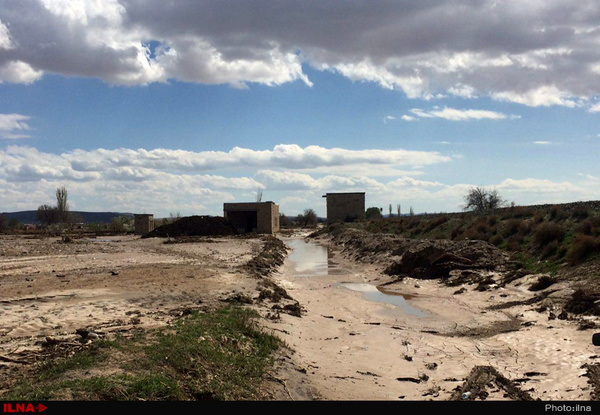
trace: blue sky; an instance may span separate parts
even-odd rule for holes
[[[35,209],[39,204],[52,203],[57,186],[67,186],[72,209],[186,214],[222,214],[223,202],[253,200],[258,188],[286,214],[295,215],[310,207],[325,216],[324,192],[366,191],[368,206],[414,208],[415,212],[458,211],[470,186],[495,187],[507,201],[524,204],[597,199],[600,191],[600,169],[597,161],[600,148],[600,8],[595,1],[557,1],[535,2],[499,1],[373,2],[255,1],[252,8],[242,1],[183,1],[167,4],[152,0],[113,0],[95,1],[26,0],[6,3],[0,13],[0,211]]]

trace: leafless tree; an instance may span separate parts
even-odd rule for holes
[[[502,207],[505,203],[504,199],[502,199],[496,189],[488,190],[482,187],[475,187],[470,189],[465,198],[465,203],[464,210],[482,211]]]
[[[59,222],[59,217],[57,208],[47,205],[40,205],[37,210],[37,219],[41,222],[46,225],[51,225],[55,223]]]
[[[257,203],[262,202],[263,192],[261,188],[258,188],[256,194],[256,201]]]
[[[316,226],[318,222],[318,218],[316,212],[312,209],[308,208],[310,209],[305,209],[303,214],[298,215],[297,222],[302,223],[303,227],[312,227]]]

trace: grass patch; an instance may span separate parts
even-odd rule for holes
[[[37,369],[34,375],[13,385],[8,392],[0,395],[1,400],[204,400],[248,400],[261,398],[260,388],[267,370],[273,363],[272,353],[280,347],[280,340],[261,331],[257,325],[257,313],[237,306],[229,306],[203,314],[195,313],[177,320],[173,326],[131,339],[100,343],[76,353],[72,357],[58,359],[44,364]]]

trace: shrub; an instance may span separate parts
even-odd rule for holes
[[[592,235],[594,226],[593,225],[591,220],[587,219],[586,218],[577,228],[577,232],[586,235]]]
[[[457,237],[463,233],[462,225],[458,225],[458,226],[454,228],[451,232],[450,237],[451,235],[451,239],[457,239]]]
[[[559,245],[558,241],[554,240],[546,245],[541,254],[541,258],[544,259],[548,258],[552,256],[557,253],[559,246]]]
[[[582,205],[579,205],[574,208],[571,217],[577,220],[581,220],[586,219],[589,215],[589,209],[586,205],[580,204]]]
[[[543,222],[544,221],[544,217],[545,215],[543,211],[536,211],[533,219],[534,223],[539,224]]]
[[[512,217],[515,218],[531,217],[535,214],[535,210],[531,208],[527,207],[519,206],[521,207],[516,207],[512,209]]]
[[[449,217],[445,216],[443,216],[438,218],[430,220],[429,222],[425,229],[425,232],[428,232],[440,226],[445,223],[449,220]]]
[[[570,248],[567,253],[566,258],[570,265],[575,265],[589,257],[591,255],[600,252],[600,242],[597,238],[585,235],[578,235]]]
[[[552,223],[547,223],[539,226],[536,230],[533,237],[534,242],[539,246],[543,246],[553,241],[557,241],[559,242],[565,237],[566,231],[564,227],[560,225]]]
[[[550,213],[549,217],[551,221],[561,221],[567,218],[567,214],[564,211],[560,206],[554,206],[550,209]]]
[[[509,251],[516,252],[521,251],[521,244],[524,238],[520,235],[513,235],[508,239],[507,248]]]
[[[496,246],[498,246],[505,240],[499,235],[494,235],[489,241],[490,243]]]
[[[503,227],[503,229],[501,233],[504,237],[509,237],[517,233],[521,224],[521,221],[516,219],[512,219],[507,221],[506,221]]]

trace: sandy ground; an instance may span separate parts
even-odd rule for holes
[[[508,378],[516,381],[535,398],[546,400],[588,400],[591,392],[581,365],[595,361],[597,351],[591,343],[592,331],[578,331],[574,322],[548,318],[548,314],[535,311],[535,306],[519,306],[500,311],[485,310],[489,305],[532,297],[523,279],[503,289],[479,292],[469,285],[460,296],[453,293],[461,287],[448,288],[435,281],[406,280],[385,287],[388,293],[406,296],[406,307],[368,300],[365,293],[350,289],[340,283],[359,283],[377,293],[376,286],[389,280],[377,265],[357,263],[331,248],[317,255],[318,246],[295,238],[281,238],[289,244],[305,249],[304,257],[291,255],[272,278],[303,306],[304,312],[301,318],[282,313],[279,321],[264,320],[266,329],[281,337],[290,347],[289,358],[280,358],[275,377],[282,387],[274,394],[278,399],[379,400],[447,400],[475,365],[492,365]],[[256,280],[239,268],[261,249],[261,239],[211,238],[199,243],[166,245],[161,239],[142,239],[133,236],[77,239],[70,243],[62,243],[59,238],[40,239],[4,236],[0,240],[0,372],[39,349],[46,336],[62,339],[75,338],[77,328],[91,328],[100,333],[125,332],[134,328],[150,328],[166,324],[187,307],[218,304],[234,292],[243,292],[256,297]],[[517,324],[518,331],[500,333],[494,329],[498,322]],[[503,391],[490,389],[490,399],[503,399]],[[265,316],[272,304],[254,305]]]
[[[305,314],[301,319],[285,315],[280,322],[271,325],[296,352],[293,358],[300,370],[305,370],[316,393],[323,399],[398,400],[448,399],[475,365],[491,365],[537,399],[548,400],[590,400],[590,390],[582,364],[594,362],[598,351],[591,343],[592,330],[580,331],[574,322],[548,318],[548,314],[535,311],[533,306],[519,306],[500,311],[486,311],[489,304],[531,298],[526,277],[502,289],[483,292],[475,291],[473,286],[466,286],[467,291],[459,295],[453,293],[461,287],[447,287],[434,280],[427,281],[410,279],[384,287],[389,291],[406,295],[408,305],[425,312],[426,316],[389,304],[367,300],[365,294],[347,288],[339,282],[363,283],[375,286],[389,280],[378,267],[346,260],[341,253],[329,248],[329,272],[318,271],[313,277],[307,270],[288,259],[275,279],[305,308]],[[498,322],[517,324],[517,331],[497,333]],[[491,389],[489,399],[504,399],[504,391]],[[301,399],[304,389],[291,392]],[[288,238],[287,243],[298,243]]]
[[[76,239],[70,243],[62,243],[59,238],[29,239],[22,237],[0,236],[0,356],[18,359],[37,349],[47,335],[59,339],[75,338],[75,329],[90,328],[99,333],[125,332],[135,327],[150,328],[166,324],[184,307],[197,307],[199,303],[214,303],[235,291],[254,290],[257,282],[239,268],[259,250],[262,243],[259,239],[212,238],[203,243],[185,244],[164,244],[162,239],[142,239],[133,236],[107,237],[92,239]],[[9,364],[0,360],[0,366]]]

